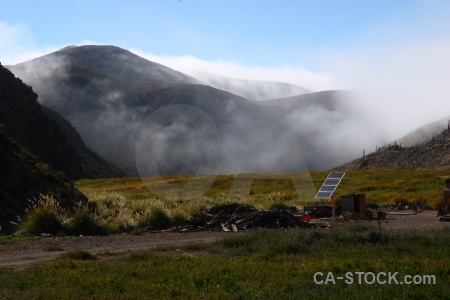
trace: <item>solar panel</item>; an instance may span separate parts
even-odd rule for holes
[[[344,177],[345,173],[333,172],[331,172],[328,176],[327,178],[330,179],[342,179]]]
[[[336,186],[323,185],[320,189],[320,191],[327,192],[333,192],[336,188]]]
[[[318,192],[316,196],[315,197],[315,198],[320,199],[327,199],[331,198],[331,197],[333,193],[334,192]]]
[[[326,179],[324,183],[323,184],[323,185],[336,186],[339,184],[340,180],[341,179]]]
[[[327,199],[331,198],[333,194],[343,177],[344,177],[345,173],[339,172],[331,172],[328,176],[327,178],[322,185],[315,197],[317,199]]]

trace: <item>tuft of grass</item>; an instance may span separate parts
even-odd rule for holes
[[[139,227],[152,226],[161,229],[166,229],[170,227],[172,223],[172,221],[169,216],[163,209],[159,208],[154,208],[151,213],[144,216],[140,218],[141,219],[137,222]]]
[[[91,253],[87,251],[83,250],[74,250],[69,252],[68,252],[61,255],[60,258],[64,260],[80,260],[84,261],[93,260],[97,260],[97,257]]]
[[[58,252],[63,251],[65,250],[61,247],[57,245],[50,245],[46,247],[42,250],[49,252]]]
[[[62,222],[62,218],[56,213],[50,209],[46,207],[39,207],[34,209],[30,212],[19,226],[19,230],[27,233],[34,234],[38,235],[44,233],[58,234],[60,232],[64,231],[64,227]]]
[[[98,222],[96,216],[86,207],[78,207],[68,222],[67,230],[69,234],[74,235],[102,235],[107,234],[107,229]]]

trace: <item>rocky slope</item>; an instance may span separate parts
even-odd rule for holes
[[[425,125],[413,131],[407,135],[396,141],[396,143],[400,144],[405,147],[410,147],[419,145],[429,141],[430,140],[448,126],[450,118],[450,116],[447,116],[436,121]]]
[[[65,136],[56,123],[45,116],[36,100],[36,95],[31,88],[25,85],[10,72],[0,65],[0,222],[4,229],[6,221],[13,220],[22,213],[30,200],[42,194],[52,195],[65,207],[72,207],[78,202],[87,201],[86,197],[76,190],[64,172],[75,178],[82,175],[82,167],[66,142]]]
[[[257,101],[274,99],[300,95],[312,92],[302,87],[282,82],[268,81],[248,80],[233,78],[206,73],[198,72],[194,73],[195,77],[207,84],[218,89],[224,90],[243,97],[250,100]]]
[[[379,169],[443,169],[450,168],[450,130],[443,130],[440,134],[436,135],[426,142],[416,146],[410,147],[403,147],[398,144],[390,145],[381,148],[377,151],[366,156],[340,166],[334,170],[356,170]]]
[[[0,65],[0,123],[6,126],[6,132],[15,139],[16,139],[25,147],[29,149],[46,163],[50,164],[56,169],[65,172],[70,178],[79,178],[83,177],[83,172],[82,167],[75,154],[67,143],[66,136],[55,122],[44,115],[37,100],[37,95],[31,88],[15,77],[11,72]]]
[[[79,134],[73,126],[65,119],[61,115],[50,109],[42,106],[42,111],[46,116],[55,121],[64,132],[67,138],[67,142],[74,152],[81,164],[84,176],[90,178],[101,178],[122,177],[126,175],[117,167],[103,159],[97,154],[87,147]]]

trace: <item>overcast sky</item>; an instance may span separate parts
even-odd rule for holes
[[[12,1],[0,0],[0,63],[13,64],[36,57],[68,45],[95,44],[113,44],[130,50],[137,54],[184,72],[200,71],[241,78],[285,81],[313,90],[336,89],[349,89],[367,92],[373,97],[366,101],[369,108],[377,109],[386,121],[394,125],[399,134],[449,114],[450,104],[450,1],[401,1],[362,1],[313,0],[307,1],[206,0],[114,1],[99,0],[95,1],[17,0]],[[390,121],[402,113],[402,122]]]

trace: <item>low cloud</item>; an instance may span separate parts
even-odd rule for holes
[[[372,112],[372,117],[379,119],[380,126],[389,130],[391,138],[398,138],[427,123],[432,122],[449,114],[450,110],[450,61],[447,56],[450,51],[450,38],[442,38],[438,39],[423,41],[392,47],[388,45],[380,45],[376,47],[365,47],[354,52],[336,55],[331,61],[330,70],[337,85],[345,89],[363,92],[362,101],[366,110]]]
[[[220,60],[209,61],[190,55],[178,56],[158,55],[135,48],[124,47],[138,55],[205,81],[208,74],[251,80],[277,81],[289,83],[313,91],[333,89],[342,89],[358,91],[364,95],[359,98],[361,113],[376,121],[380,130],[387,133],[386,142],[398,138],[419,127],[448,115],[450,110],[450,102],[448,98],[450,94],[450,61],[447,56],[450,51],[450,34],[444,28],[450,26],[449,21],[439,20],[439,34],[434,35],[427,32],[435,29],[428,17],[410,28],[397,29],[395,24],[388,24],[377,29],[372,29],[356,42],[337,52],[325,50],[321,63],[324,71],[317,72],[298,65],[284,65],[272,67],[240,64],[236,62]],[[19,63],[54,51],[67,45],[43,47],[36,43],[30,30],[24,24],[10,24],[0,21],[0,62],[5,65]],[[94,41],[85,40],[77,45],[95,44]]]
[[[38,57],[55,50],[57,48],[50,47],[46,49],[37,45],[31,32],[25,24],[10,24],[0,21],[0,62],[4,65],[16,64],[25,61]]]
[[[200,79],[206,79],[207,74],[217,75],[234,78],[249,80],[274,81],[289,83],[313,91],[317,91],[336,88],[329,74],[325,72],[313,72],[301,66],[292,66],[286,65],[275,67],[269,67],[245,65],[230,61],[219,60],[213,61],[203,60],[191,55],[176,56],[164,55],[157,55],[134,48],[130,48],[129,50],[137,55],[179,71]]]

